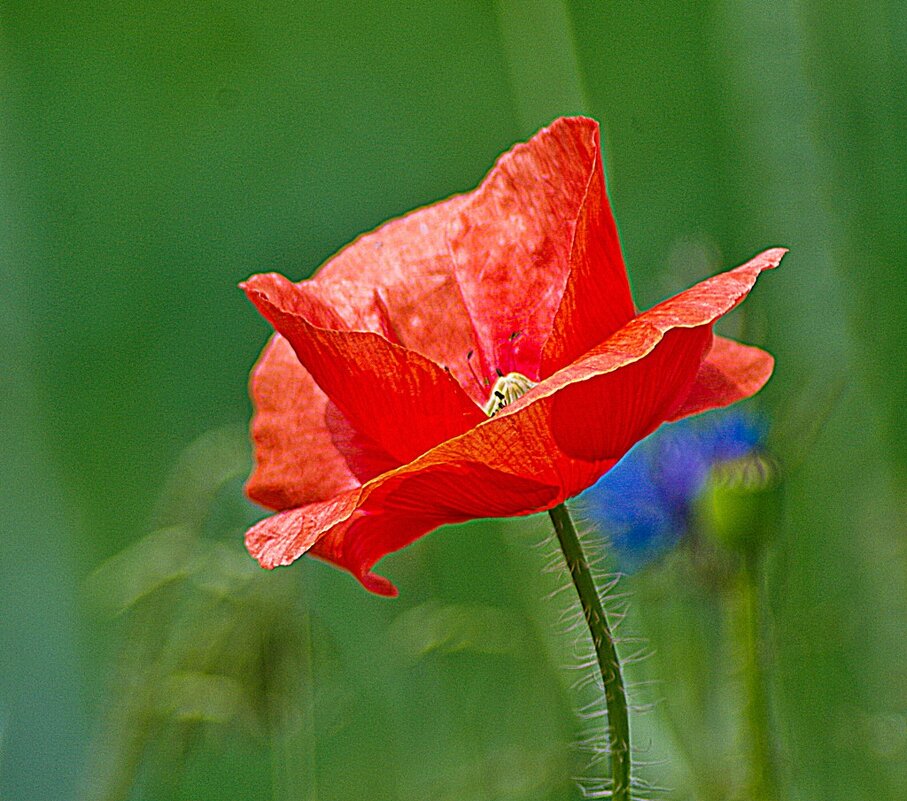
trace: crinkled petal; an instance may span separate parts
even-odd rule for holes
[[[475,326],[487,379],[494,380],[494,370],[520,372],[535,380],[551,373],[540,367],[543,346],[555,353],[545,361],[560,367],[618,329],[633,316],[634,311],[615,227],[605,193],[598,124],[587,118],[562,118],[503,156],[482,184],[461,207],[456,227],[451,231],[451,249],[457,280]]]
[[[448,372],[424,356],[394,344],[380,334],[327,327],[340,325],[332,316],[333,311],[301,286],[293,284],[279,274],[254,275],[243,284],[247,295],[280,334],[290,342],[299,360],[321,389],[340,410],[355,430],[366,436],[400,464],[406,463],[438,443],[457,435],[483,419],[483,413]]]
[[[450,230],[469,195],[453,197],[386,223],[374,231],[361,236],[329,260],[312,279],[302,283],[335,311],[350,329],[373,331],[448,368],[478,405],[486,400],[487,391],[473,376],[476,367],[468,356],[479,351],[473,324],[455,277],[450,248]]]
[[[352,572],[369,588],[390,592],[389,586],[370,570],[379,559],[439,525],[479,517],[520,515],[548,509],[589,486],[635,443],[678,412],[690,395],[712,342],[712,323],[739,303],[751,289],[759,272],[776,266],[785,251],[777,249],[761,255],[735,270],[713,277],[640,315],[601,345],[542,383],[495,417],[434,448],[408,464],[381,475],[338,499],[287,512],[257,524],[247,535],[248,549],[266,566],[286,564],[308,550]],[[702,409],[723,404],[729,395],[721,385],[711,384],[717,394],[696,401]]]
[[[441,525],[487,516],[513,516],[549,508],[557,489],[529,478],[498,470],[479,461],[447,462],[440,455],[383,475],[363,487],[331,499],[289,510],[262,520],[247,532],[246,545],[252,555],[266,568],[289,564],[307,551],[351,572],[371,591],[386,595],[397,594],[390,582],[372,573],[370,568],[386,554],[399,549]]]

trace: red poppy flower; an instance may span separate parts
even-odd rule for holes
[[[714,335],[712,324],[744,299],[762,270],[777,266],[785,250],[768,250],[743,266],[709,279],[641,314],[634,307],[604,182],[597,122],[565,117],[505,154],[475,191],[420,209],[361,237],[330,260],[313,279],[294,284],[278,274],[254,275],[241,286],[277,331],[252,372],[251,392],[256,408],[252,429],[257,464],[246,488],[250,498],[280,513],[258,522],[246,535],[247,549],[267,568],[288,564],[307,552],[350,571],[368,590],[388,596],[397,593],[390,581],[371,572],[377,561],[441,525],[485,517],[516,516],[548,510],[591,485],[633,445],[664,422],[732,403],[758,391],[773,370],[770,354]]]

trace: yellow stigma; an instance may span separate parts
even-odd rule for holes
[[[517,372],[512,372],[498,378],[493,386],[488,400],[482,408],[488,416],[492,417],[505,407],[515,401],[535,386],[537,382],[533,382],[525,376]]]

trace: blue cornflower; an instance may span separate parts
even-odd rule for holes
[[[633,570],[675,545],[689,528],[694,503],[704,489],[712,468],[721,463],[742,458],[760,451],[768,431],[764,419],[746,409],[735,409],[698,416],[663,426],[628,452],[619,463],[579,497],[580,512],[609,540],[621,569]]]

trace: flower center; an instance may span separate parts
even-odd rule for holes
[[[505,407],[515,401],[537,384],[522,374],[517,372],[511,372],[498,378],[493,386],[488,400],[482,408],[488,416],[492,417]]]

